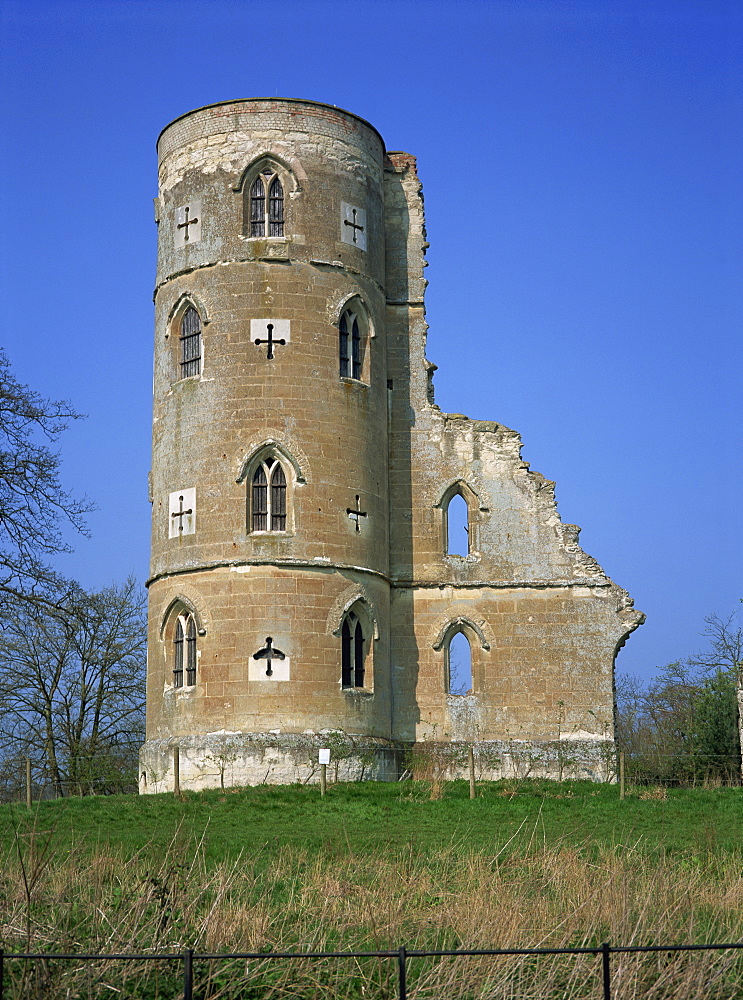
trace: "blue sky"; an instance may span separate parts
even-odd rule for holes
[[[62,442],[64,483],[96,501],[90,540],[74,539],[75,553],[59,559],[59,569],[93,588],[128,575],[147,576],[152,313],[156,236],[152,205],[157,188],[155,141],[164,124],[195,106],[249,96],[303,97],[345,107],[374,123],[390,148],[417,155],[427,210],[429,358],[440,366],[434,384],[441,409],[499,421],[523,434],[525,461],[555,482],[562,519],[583,526],[581,542],[649,617],[619,656],[619,669],[642,674],[700,648],[704,615],[733,611],[741,596],[741,323],[743,244],[743,5],[737,0],[534,0],[279,2],[275,0],[127,0],[4,0],[0,5],[3,180],[0,198],[4,345],[19,378],[47,396],[69,398],[88,418],[69,429]]]

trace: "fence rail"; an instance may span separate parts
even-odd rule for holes
[[[395,961],[397,968],[398,1000],[407,1000],[408,994],[407,981],[408,965],[411,959],[420,958],[573,955],[591,955],[600,957],[602,1000],[612,1000],[611,955],[623,954],[738,950],[743,949],[743,941],[720,944],[655,945],[614,945],[604,942],[594,947],[559,948],[416,950],[402,946],[395,950],[352,952],[348,951],[326,952],[270,952],[198,953],[191,949],[178,953],[127,953],[113,954],[29,953],[6,952],[0,949],[0,1000],[5,1000],[5,965],[10,961],[30,961],[43,962],[68,960],[82,962],[107,961],[178,961],[182,963],[183,987],[183,1000],[193,1000],[195,981],[195,963],[209,961],[254,960],[333,959],[384,958]]]
[[[526,783],[529,778],[561,780],[588,779],[633,788],[736,786],[743,784],[740,761],[727,755],[683,753],[639,752],[623,750],[611,741],[534,741],[529,744],[513,741],[468,742],[434,741],[395,747],[367,744],[356,738],[337,739],[331,746],[331,760],[327,773],[329,781],[350,782],[372,777],[366,770],[374,755],[385,749],[398,755],[396,780],[427,780],[442,784],[469,777],[470,783],[506,780]],[[21,757],[0,763],[0,803],[16,801],[39,801],[74,796],[138,793],[137,773],[98,774],[95,759],[86,760],[88,777],[51,779],[45,766]],[[316,746],[329,739],[298,737],[291,743],[272,736],[259,745],[265,752],[285,751],[294,760],[294,774],[284,775],[276,783],[314,783],[320,780]],[[262,763],[258,768],[260,774],[255,782],[232,770],[238,755],[229,742],[215,743],[210,752],[215,767],[201,787],[231,787],[276,781]],[[150,791],[171,791],[174,783],[162,779],[151,782]],[[187,791],[190,783],[181,776],[181,787]],[[169,750],[172,755],[178,747],[175,743]],[[383,780],[393,777],[391,770]]]

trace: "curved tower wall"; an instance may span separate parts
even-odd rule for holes
[[[149,653],[148,740],[159,740],[223,730],[295,733],[326,728],[382,737],[390,735],[388,651],[387,424],[383,215],[383,144],[375,129],[351,114],[312,102],[253,100],[199,109],[166,127],[158,142],[160,193],[155,205],[159,223],[151,499],[153,504]],[[287,519],[284,531],[254,532],[248,509],[252,470],[262,451],[280,461],[287,477]],[[250,184],[263,167],[280,176],[284,197],[284,237],[250,237]],[[366,675],[362,687],[342,689],[339,633],[343,611],[357,598],[363,599]],[[182,607],[195,613],[199,633],[196,684],[173,687],[173,628],[167,610]],[[360,314],[364,365],[359,378],[339,378],[338,320],[348,302]],[[180,317],[192,304],[203,324],[200,374],[183,378],[180,366]],[[259,679],[251,659],[270,638],[289,663]],[[182,491],[193,513],[185,531],[172,538],[172,494]],[[364,224],[365,249],[341,237],[348,206],[357,207],[356,225]],[[256,345],[256,321],[269,319],[286,344]],[[186,205],[194,222],[180,227]],[[348,509],[362,510],[366,517],[348,517]]]

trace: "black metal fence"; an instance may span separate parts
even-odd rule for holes
[[[408,994],[407,980],[409,963],[416,958],[590,955],[600,959],[596,976],[601,978],[602,1000],[612,1000],[612,955],[624,954],[717,951],[743,949],[743,942],[716,944],[614,946],[605,942],[595,947],[526,949],[428,950],[408,950],[403,946],[396,950],[355,952],[282,952],[198,953],[190,949],[180,953],[106,954],[21,953],[0,951],[0,1000],[11,1000],[5,994],[5,972],[7,963],[19,961],[47,963],[54,961],[96,962],[113,961],[179,962],[182,966],[183,1000],[194,1000],[194,990],[198,983],[197,964],[201,962],[227,961],[231,960],[290,961],[296,959],[313,959],[317,960],[374,958],[391,960],[396,964],[397,1000],[407,1000]],[[739,985],[743,995],[743,979]]]

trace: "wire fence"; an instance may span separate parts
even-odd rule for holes
[[[37,963],[44,976],[43,997],[73,995],[65,985],[63,975],[54,983],[54,963],[74,962],[87,964],[113,962],[180,963],[183,992],[169,992],[171,996],[191,1000],[207,994],[195,992],[200,988],[198,965],[217,962],[256,961],[263,964],[283,961],[310,960],[386,959],[394,964],[396,985],[394,996],[399,1000],[416,997],[416,989],[407,984],[413,960],[475,957],[484,958],[527,956],[592,956],[599,959],[595,972],[596,986],[594,994],[604,1000],[615,1000],[618,996],[614,983],[616,967],[612,965],[612,956],[638,954],[665,954],[697,952],[741,952],[743,942],[711,944],[624,946],[604,942],[593,947],[556,948],[420,950],[408,949],[404,946],[394,950],[375,951],[198,953],[190,948],[181,953],[102,954],[46,953],[20,953],[0,951],[0,1000],[23,1000],[35,986],[28,976],[28,963]],[[231,984],[235,990],[259,986],[254,977],[237,977]],[[10,975],[12,965],[14,973],[16,963],[27,963],[21,974]],[[732,989],[743,988],[743,978],[729,980]],[[107,989],[122,994],[121,990],[109,984],[101,984]],[[301,993],[302,983],[296,982],[296,993]],[[68,992],[52,994],[54,988]],[[172,981],[174,985],[178,974],[174,971]],[[741,994],[730,992],[729,997],[735,997]],[[664,974],[659,969],[658,980]],[[233,996],[245,996],[241,991]]]
[[[638,794],[662,796],[668,788],[736,786],[742,785],[740,757],[733,754],[668,753],[657,750],[638,752],[619,750],[613,741],[560,740],[546,741],[439,741],[396,746],[382,741],[371,743],[339,733],[324,737],[231,737],[197,748],[198,765],[189,758],[193,748],[181,746],[178,790],[262,784],[319,784],[324,774],[330,783],[370,780],[429,781],[438,796],[451,781],[470,779],[470,784],[505,780],[527,788],[530,779],[583,780],[620,785],[622,791],[636,789]],[[97,757],[76,759],[73,775],[60,770],[53,777],[47,765],[20,756],[0,762],[0,802],[36,802],[59,798],[175,790],[174,757],[179,748],[176,740],[160,753],[160,772],[143,768],[138,776],[134,766],[112,766],[110,761]],[[324,769],[318,762],[318,746],[330,746],[330,764]]]

